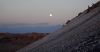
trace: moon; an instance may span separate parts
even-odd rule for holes
[[[51,12],[49,16],[51,17],[52,16]]]

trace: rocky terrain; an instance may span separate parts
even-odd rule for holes
[[[42,39],[31,44],[15,52],[100,52],[100,1],[98,2],[97,3],[92,5],[91,8],[89,5],[88,9],[87,9],[84,11],[80,13],[78,13],[80,14],[71,20],[67,22],[66,21],[66,25],[57,31],[54,32],[46,36]]]
[[[0,33],[0,52],[14,52],[19,49],[22,48],[27,45],[40,39],[47,35],[49,33],[38,33],[32,32],[34,33]]]

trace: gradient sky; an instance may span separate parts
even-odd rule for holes
[[[95,3],[100,0],[0,0],[0,25],[23,25],[28,24],[26,25],[35,24],[61,24],[65,23],[65,21],[69,20],[67,19],[71,19],[76,16],[77,16],[78,13],[83,11],[88,8],[88,5],[90,5],[91,7],[92,3]],[[49,16],[50,14],[51,12],[53,16],[51,17]]]

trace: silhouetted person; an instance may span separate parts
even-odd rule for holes
[[[88,13],[90,12],[90,8],[88,4],[87,14]]]
[[[95,4],[94,3],[91,7],[89,6],[88,5],[87,13],[88,13],[92,10],[99,6],[100,2],[99,2]]]

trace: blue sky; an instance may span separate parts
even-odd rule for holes
[[[38,24],[49,25],[47,24],[52,25],[57,24],[61,24],[65,23],[68,19],[72,19],[73,17],[77,16],[78,13],[83,11],[88,8],[88,5],[90,5],[91,7],[92,3],[98,2],[96,1],[100,1],[98,0],[0,0],[0,26],[7,25],[5,26],[10,25],[27,25]],[[49,16],[51,12],[52,16],[53,15],[52,17]]]

